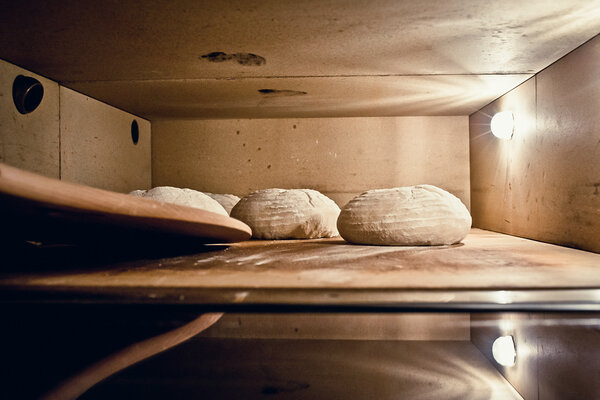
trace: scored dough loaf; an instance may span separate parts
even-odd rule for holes
[[[217,194],[206,192],[203,193],[207,195],[215,200],[230,214],[233,207],[238,203],[240,199],[238,196],[231,194]]]
[[[343,207],[337,222],[337,226],[341,236],[349,242],[359,244],[390,245],[446,245],[460,242],[469,232],[472,220],[468,210],[458,198],[443,189],[430,185],[418,185],[418,186],[371,190],[356,197]]]
[[[148,190],[136,190],[129,193],[131,195],[138,197],[142,197],[164,202],[176,204],[190,207],[197,208],[227,216],[228,214],[226,210],[215,200],[201,192],[192,189],[171,187],[169,186],[161,186]]]
[[[310,238],[333,237],[338,235],[336,224],[340,209],[335,202],[319,192],[311,189],[282,189],[272,188],[253,192],[242,198],[232,209],[231,216],[244,222],[252,228],[253,237],[257,239],[305,239]]]

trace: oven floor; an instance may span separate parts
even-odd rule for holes
[[[500,374],[469,341],[382,341],[336,340],[240,339],[208,338],[200,336],[173,349],[127,369],[89,390],[81,399],[125,398],[130,399],[377,399],[503,399],[522,399]]]

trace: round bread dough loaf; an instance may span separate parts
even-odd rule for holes
[[[359,244],[390,245],[446,245],[460,242],[469,232],[472,220],[467,208],[458,198],[444,190],[431,185],[418,185],[418,186],[371,190],[363,193],[353,199],[342,208],[337,224],[341,236],[349,242]]]
[[[205,192],[204,193],[215,200],[230,214],[233,207],[238,203],[240,199],[238,196],[231,194],[216,194]]]
[[[179,188],[167,186],[160,186],[146,191],[140,190],[135,190],[129,194],[134,196],[148,198],[159,201],[197,208],[227,216],[228,214],[226,210],[215,200],[201,192],[195,190],[184,188]]]
[[[148,190],[135,190],[131,192],[130,191],[129,195],[137,197],[144,197],[144,196],[147,191]]]
[[[300,239],[330,237],[337,236],[336,222],[340,209],[332,200],[317,191],[309,189],[281,189],[273,188],[253,192],[242,198],[234,207],[231,212],[231,216],[244,222],[252,228],[253,238],[260,239]]]

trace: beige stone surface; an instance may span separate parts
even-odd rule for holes
[[[97,98],[104,99],[116,106],[153,120],[162,119],[268,118],[313,117],[358,117],[436,115],[468,115],[510,90],[531,76],[530,74],[453,75],[415,76],[396,75],[370,76],[268,77],[224,79],[139,80],[64,82],[67,86]],[[282,93],[260,93],[264,90],[282,90]]]
[[[600,36],[549,67],[535,77],[479,111],[470,117],[470,154],[473,222],[475,227],[492,230],[578,248],[600,252],[600,95],[600,80],[597,73],[600,68]],[[489,121],[495,112],[512,109],[515,115],[515,131],[511,141],[497,140],[489,131]]]
[[[0,162],[50,177],[60,178],[59,151],[59,88],[58,84],[40,76],[1,60],[0,61]],[[20,114],[14,104],[12,94],[13,81],[19,75],[34,77],[40,81],[44,90],[44,95],[40,104],[33,112],[26,114]]]
[[[342,206],[357,194],[369,189],[404,186],[426,183],[440,187],[460,198],[469,207],[468,118],[459,117],[340,118],[312,119],[199,120],[166,120],[153,122],[153,186],[166,185],[192,188],[212,193],[231,193],[241,196],[255,190],[273,187],[288,188],[308,188],[318,190]]]
[[[471,116],[470,121],[470,134],[471,198],[471,211],[474,227],[486,226],[489,230],[504,231],[510,226],[515,231],[521,231],[523,235],[533,235],[538,228],[539,218],[534,211],[538,208],[536,204],[537,194],[531,184],[540,180],[543,166],[536,157],[540,156],[536,150],[536,109],[535,98],[536,84],[535,79],[531,79]],[[512,110],[516,123],[515,131],[512,139],[508,141],[498,139],[491,134],[490,121],[494,114],[503,110]]]
[[[477,0],[424,0],[418,3],[394,0],[360,1],[355,0],[305,1],[300,7],[295,0],[268,0],[251,4],[243,0],[224,0],[217,3],[191,0],[156,0],[149,4],[139,0],[108,5],[74,2],[68,7],[54,7],[39,0],[14,4],[4,10],[6,17],[0,31],[0,53],[9,59],[26,60],[36,67],[43,67],[51,77],[64,81],[172,79],[284,76],[325,76],[370,75],[534,73],[598,33],[597,18],[599,14],[597,0],[553,0],[540,7],[539,3],[506,0],[502,3],[483,3]],[[12,20],[26,15],[31,23],[24,27]],[[31,48],[14,46],[15,37]],[[206,57],[212,52],[221,52],[224,57]],[[250,56],[246,63],[239,55]],[[47,29],[59,25],[62,29]]]
[[[483,2],[479,0],[418,1],[376,0],[308,0],[299,5],[296,0],[269,0],[258,2],[238,0],[207,1],[185,0],[130,1],[105,3],[71,2],[66,7],[55,7],[43,0],[7,4],[0,27],[0,57],[28,68],[90,95],[143,116],[210,118],[206,113],[213,111],[226,118],[245,117],[251,114],[267,117],[318,116],[311,104],[324,104],[336,111],[335,116],[383,116],[395,110],[401,115],[433,114],[439,106],[444,114],[465,115],[506,92],[506,87],[489,87],[489,75],[521,75],[520,82],[599,33],[600,0],[576,0]],[[302,96],[265,108],[256,102],[256,89],[296,90],[307,91],[312,98],[306,104],[299,100]],[[389,94],[397,89],[399,98],[416,90],[419,94],[431,97],[415,114],[414,104],[395,99]],[[353,81],[352,86],[365,85],[367,97],[347,96],[347,86],[339,83],[346,79]],[[234,97],[228,95],[232,81],[248,91]],[[310,84],[301,83],[299,90],[289,81],[276,80],[287,78],[308,78]],[[256,88],[248,79],[273,79],[269,85]],[[211,100],[230,103],[210,111]],[[135,91],[117,88],[122,82],[130,82]],[[188,85],[191,79],[206,79],[194,83],[194,91]],[[377,92],[387,93],[383,102]],[[394,90],[385,90],[391,80]]]
[[[62,179],[104,189],[125,193],[138,189],[148,189],[151,185],[151,146],[150,123],[143,119],[127,113],[67,88],[60,87],[60,120]],[[139,137],[137,144],[132,143],[132,124],[134,120],[138,123]]]
[[[83,265],[70,270],[11,273],[0,275],[0,289],[30,294],[38,299],[46,299],[45,293],[59,292],[65,298],[78,299],[88,294],[92,297],[99,293],[115,301],[126,302],[132,299],[142,302],[155,302],[158,297],[170,304],[231,304],[240,302],[250,306],[288,305],[343,306],[371,306],[378,307],[445,303],[450,307],[471,302],[481,304],[514,302],[515,306],[527,305],[527,298],[546,304],[553,290],[557,291],[553,300],[568,307],[579,302],[585,308],[593,295],[584,289],[600,287],[600,254],[574,249],[477,229],[473,229],[461,245],[424,247],[352,245],[339,238],[277,241],[249,241],[231,244],[225,252],[221,246],[212,251],[169,258],[141,260],[137,263],[124,262],[116,265],[111,264],[91,269]]]

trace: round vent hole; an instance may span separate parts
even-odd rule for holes
[[[138,124],[136,120],[132,120],[134,121],[131,124],[131,135],[132,141],[134,145],[138,145],[137,144],[139,140],[139,128]]]
[[[13,97],[13,101],[17,110],[22,114],[27,114],[33,112],[40,104],[43,98],[44,92],[42,84],[36,78],[19,75],[14,79],[12,91]]]

